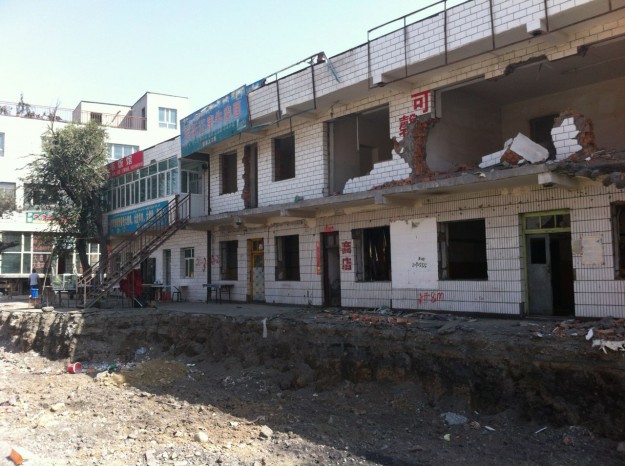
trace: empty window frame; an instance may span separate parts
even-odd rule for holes
[[[159,127],[162,128],[177,129],[177,109],[159,107]]]
[[[181,248],[181,260],[182,278],[194,278],[194,248]]]
[[[221,154],[220,159],[221,183],[221,194],[237,193],[237,155],[235,151],[231,153]]]
[[[231,240],[229,241],[224,241],[220,242],[220,278],[224,280],[238,280],[238,261],[237,257],[238,247],[238,240]]]
[[[356,277],[356,281],[364,282],[381,281],[391,281],[391,259],[390,226],[377,227],[352,230],[353,245]]]
[[[488,279],[486,247],[485,219],[438,223],[439,279],[444,280],[483,280]]]
[[[338,118],[329,122],[327,127],[330,159],[329,172],[330,191],[338,193],[342,192],[347,181],[352,178],[368,175],[377,163],[392,160],[392,146],[390,134],[390,121],[388,104],[383,106],[369,109],[360,113],[355,113]]]
[[[300,281],[299,235],[289,235],[276,237],[276,258],[275,279],[278,281]]]
[[[291,134],[273,139],[274,167],[274,181],[279,181],[294,178],[295,176],[295,152],[294,135],[292,132]]]

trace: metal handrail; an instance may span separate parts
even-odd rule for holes
[[[190,215],[190,194],[185,194],[184,196],[178,195],[165,206],[158,210],[149,220],[144,223],[125,241],[118,244],[108,253],[105,261],[99,261],[87,269],[77,280],[77,294],[82,290],[83,304],[86,308],[89,296],[105,293],[126,276],[143,260],[154,250],[183,225],[188,222]]]
[[[102,113],[90,111],[85,111],[77,112],[71,109],[49,106],[45,106],[25,104],[20,107],[19,103],[12,102],[0,101],[0,116],[5,116],[66,123],[72,122],[77,123],[87,123],[92,120],[97,122],[102,126],[126,129],[146,130],[147,126],[147,118],[122,114],[119,112],[115,114]]]

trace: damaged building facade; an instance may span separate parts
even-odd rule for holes
[[[152,253],[156,279],[182,288],[185,300],[206,301],[208,283],[230,284],[232,300],[321,306],[374,307],[510,315],[625,316],[625,182],[621,176],[625,154],[625,1],[522,0],[518,2],[473,0],[460,3],[439,3],[369,31],[366,43],[330,58],[320,52],[277,74],[242,88],[186,117],[181,123],[181,166],[192,164],[202,188],[189,223]]]

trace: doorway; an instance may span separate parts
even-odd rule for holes
[[[338,232],[330,232],[328,233],[322,233],[323,257],[323,279],[324,304],[326,306],[341,306],[341,300],[340,264],[339,243]]]
[[[155,283],[156,275],[156,258],[149,257],[142,261],[140,265],[142,283],[147,284],[151,284]]]
[[[526,279],[527,313],[534,316],[574,316],[574,273],[572,255],[570,224],[570,215],[566,212],[530,214],[525,216],[524,223],[527,281]]]
[[[265,302],[265,289],[264,266],[264,243],[262,238],[248,240],[249,268],[248,301],[259,302]]]
[[[163,280],[164,292],[167,293],[167,296],[171,296],[171,249],[163,249]]]

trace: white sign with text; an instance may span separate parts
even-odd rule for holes
[[[392,274],[392,288],[438,289],[437,227],[435,218],[424,218],[412,220],[391,222],[390,229],[392,248],[391,252]]]

